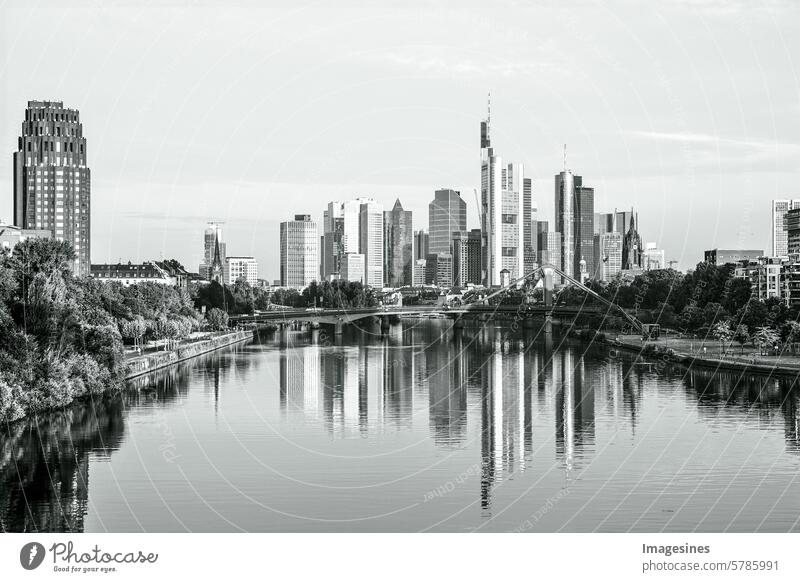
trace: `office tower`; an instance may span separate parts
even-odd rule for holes
[[[219,256],[220,264],[224,266],[226,257],[226,245],[223,238],[222,222],[209,222],[204,232],[203,243],[203,261],[199,266],[199,274],[203,279],[211,280],[211,271],[214,260],[215,252],[217,245],[219,248]]]
[[[404,210],[398,198],[392,210],[384,213],[384,237],[385,271],[384,276],[385,284],[390,287],[399,287],[411,284],[413,275],[413,237],[412,212]]]
[[[420,286],[426,283],[426,277],[427,261],[424,259],[416,259],[414,262],[413,271],[413,275],[412,284],[415,286]]]
[[[345,253],[341,262],[341,279],[350,282],[358,282],[364,284],[365,280],[365,255],[358,253]]]
[[[576,211],[575,216],[576,254],[575,258],[579,266],[581,260],[585,261],[586,271],[590,277],[594,270],[594,189],[581,185],[581,176],[575,176],[575,189]]]
[[[641,237],[638,232],[637,217],[631,211],[630,225],[623,238],[622,263],[623,270],[630,270],[641,269],[643,266],[643,251]]]
[[[435,190],[435,196],[429,205],[429,229],[428,254],[451,253],[451,240],[453,232],[466,230],[466,203],[461,197],[460,192],[450,189]]]
[[[622,257],[623,237],[619,232],[611,231],[600,234],[594,236],[594,261],[595,269],[591,276],[598,280],[608,282],[614,279],[619,274],[622,269]]]
[[[474,229],[468,232],[453,232],[453,285],[463,287],[469,284],[479,285],[481,282],[481,233],[480,229]]]
[[[481,163],[482,247],[483,281],[486,286],[496,286],[501,284],[501,272],[507,271],[506,281],[514,281],[524,274],[525,237],[525,225],[526,211],[525,194],[526,184],[523,165],[516,163],[504,165],[500,156],[496,155],[490,141],[490,116],[486,116],[488,120],[481,122]]]
[[[609,232],[617,232],[624,236],[627,232],[632,214],[632,211],[616,211],[610,213],[595,213],[595,221],[594,234],[603,234]]]
[[[330,202],[327,209],[323,213],[323,233],[321,266],[323,278],[327,280],[340,278],[340,268],[342,257],[345,253],[358,253],[360,244],[359,232],[360,226],[360,202],[356,200],[342,202],[338,201]]]
[[[230,256],[225,258],[225,264],[224,279],[226,284],[233,285],[239,280],[245,281],[252,286],[256,285],[258,278],[258,264],[254,257],[250,256]]]
[[[75,258],[72,269],[76,276],[90,276],[90,170],[87,166],[87,148],[78,110],[64,108],[63,102],[28,101],[17,151],[13,154],[14,196],[14,225],[22,229],[49,231],[53,239],[69,242],[74,250]]]
[[[360,243],[359,252],[365,256],[365,285],[376,288],[382,288],[384,284],[383,276],[384,266],[383,241],[384,232],[383,219],[383,206],[372,199],[360,198]]]
[[[657,270],[666,269],[667,267],[665,259],[665,251],[658,248],[656,242],[648,242],[645,247],[643,259],[643,267],[647,270]]]
[[[563,245],[561,232],[544,230],[539,232],[538,240],[539,246],[539,262],[540,266],[545,266],[550,265],[561,269]],[[553,279],[554,283],[561,283],[562,279],[560,275],[555,274]],[[546,221],[543,225],[547,229]],[[543,224],[540,222],[540,229]]]
[[[440,253],[436,254],[430,253],[426,261],[426,269],[425,282],[428,284],[434,284],[440,287],[449,287],[453,285],[453,256],[449,253]]]
[[[414,260],[425,260],[428,254],[429,246],[429,234],[424,230],[414,231]]]
[[[532,179],[523,177],[523,266],[525,274],[532,272],[536,265],[536,246],[535,242],[536,234],[533,227],[533,223],[536,219],[535,212],[535,205],[532,198]]]
[[[785,199],[781,200],[772,200],[772,210],[771,214],[772,226],[772,257],[784,256],[788,254],[788,238],[785,223],[785,218],[788,211],[795,209],[800,208],[800,200],[794,199]]]
[[[280,223],[280,274],[281,286],[299,288],[303,288],[318,278],[319,266],[319,238],[316,223],[311,220],[311,215],[295,215],[294,220]]]
[[[562,239],[561,248],[560,264],[555,265],[568,275],[575,277],[576,273],[575,264],[575,190],[574,177],[571,171],[566,169],[566,163],[563,171],[555,176],[555,230],[561,232]]]

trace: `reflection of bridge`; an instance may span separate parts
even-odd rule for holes
[[[571,285],[579,288],[608,307],[619,311],[636,329],[641,330],[641,323],[617,305],[609,301],[552,265],[544,265],[531,272],[472,302],[459,306],[434,305],[430,306],[389,306],[354,308],[336,308],[282,309],[257,313],[253,315],[230,316],[231,324],[254,323],[271,323],[288,324],[294,322],[306,322],[330,325],[334,326],[336,335],[341,333],[344,324],[371,317],[380,317],[383,330],[389,328],[389,316],[420,316],[424,315],[446,317],[456,320],[457,326],[463,322],[462,316],[466,314],[476,315],[513,314],[526,321],[534,317],[544,317],[548,328],[554,317],[558,318],[571,317],[587,313],[599,314],[609,310],[596,306],[565,306],[553,305],[553,275],[558,274]],[[536,284],[539,280],[543,280],[544,300],[539,303],[523,303],[519,305],[488,305],[491,299],[523,283],[529,279]]]

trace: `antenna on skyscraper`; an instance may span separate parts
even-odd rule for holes
[[[567,146],[568,145],[564,144],[563,149],[563,169],[566,173],[567,169]]]

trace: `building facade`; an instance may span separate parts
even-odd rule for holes
[[[470,285],[481,285],[481,233],[480,229],[474,229],[468,232],[457,232],[453,233],[453,285],[463,287]]]
[[[800,207],[788,211],[784,216],[784,225],[787,237],[787,255],[795,255],[800,253]]]
[[[69,242],[76,254],[72,269],[77,276],[90,276],[91,217],[90,212],[91,173],[87,165],[87,146],[78,110],[63,107],[63,102],[49,101],[28,101],[17,149],[13,156],[14,206],[14,225],[24,230],[47,230],[55,240]]]
[[[384,283],[390,287],[400,287],[412,284],[413,274],[413,235],[412,212],[404,210],[398,198],[392,210],[384,213],[384,253],[385,264]]]
[[[611,231],[600,234],[594,236],[594,262],[595,268],[592,277],[600,281],[609,282],[616,278],[622,269],[622,256],[623,240],[622,236],[619,232]]]
[[[146,262],[139,264],[129,263],[105,264],[93,264],[90,268],[90,277],[102,282],[117,282],[125,286],[144,283],[157,283],[172,286],[179,286],[179,280],[156,262]]]
[[[420,230],[414,232],[414,260],[423,260],[427,257],[429,250],[429,234],[424,230]]]
[[[743,261],[757,261],[764,256],[763,250],[722,249],[714,249],[705,251],[704,256],[704,261],[714,265],[737,264]]]
[[[52,232],[49,230],[24,229],[17,226],[6,224],[0,220],[0,252],[10,253],[17,244],[31,238],[52,238]]]
[[[786,256],[788,253],[788,235],[785,224],[786,214],[791,210],[800,208],[800,200],[794,199],[782,199],[778,200],[772,200],[771,207],[772,247],[772,252],[771,256],[775,257]]]
[[[365,255],[358,253],[345,253],[341,262],[341,279],[352,282],[365,283]]]
[[[365,256],[365,285],[381,289],[384,285],[384,246],[383,242],[384,230],[383,220],[384,216],[383,206],[371,199],[360,199],[360,241],[359,252]]]
[[[645,245],[643,261],[643,266],[645,270],[659,270],[667,268],[665,257],[665,251],[658,248],[656,243],[652,242],[649,242]]]
[[[316,222],[312,221],[310,215],[295,215],[294,220],[280,223],[280,276],[281,286],[302,289],[318,278],[319,274],[319,237]]]
[[[440,253],[436,254],[430,253],[426,261],[426,267],[425,284],[433,284],[442,287],[451,287],[453,284],[453,256],[449,253]]]
[[[225,258],[225,264],[224,279],[227,284],[232,285],[238,280],[244,280],[252,286],[256,286],[258,279],[258,264],[254,257],[250,256],[231,256]]]
[[[466,203],[461,197],[460,192],[450,189],[441,189],[435,191],[434,199],[429,204],[429,225],[428,254],[452,253],[451,245],[453,232],[466,230]]]
[[[360,246],[360,202],[356,200],[342,202],[338,201],[330,202],[327,209],[323,213],[323,232],[321,244],[321,270],[323,279],[330,280],[340,278],[340,273],[342,257],[347,253],[358,253]]]

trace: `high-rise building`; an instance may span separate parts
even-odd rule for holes
[[[586,273],[594,274],[594,188],[584,186],[580,183],[581,178],[576,176],[575,192],[576,208],[575,218],[576,250],[576,259],[579,265],[581,260],[585,261]]]
[[[533,188],[532,179],[528,178],[523,178],[523,243],[522,247],[523,257],[523,273],[527,274],[533,271],[536,265],[536,255],[535,234],[532,221],[536,219],[534,215]]]
[[[772,226],[772,257],[786,256],[788,253],[788,235],[785,224],[785,218],[788,211],[800,208],[800,200],[794,199],[783,199],[781,200],[772,200],[772,210],[771,214]]]
[[[426,283],[426,275],[427,263],[426,259],[416,259],[414,262],[413,273],[413,277],[412,284],[415,286],[420,286]]]
[[[449,253],[441,253],[435,254],[431,253],[426,260],[426,269],[425,282],[428,284],[434,284],[440,287],[450,287],[453,283],[453,256]]]
[[[204,243],[203,254],[203,261],[199,267],[199,274],[203,279],[211,280],[211,272],[217,245],[218,247],[220,264],[224,266],[226,257],[226,244],[223,237],[222,222],[209,222],[204,232],[203,243]]]
[[[341,279],[352,282],[359,282],[363,284],[365,281],[365,255],[358,253],[345,253],[342,258],[341,265]]]
[[[784,217],[784,225],[787,236],[787,254],[794,255],[800,253],[800,207],[787,211]]]
[[[226,284],[233,285],[238,280],[242,280],[248,283],[252,286],[256,286],[258,279],[258,264],[254,257],[250,256],[230,256],[225,259],[224,279]]]
[[[567,168],[565,158],[565,169],[555,176],[555,228],[562,233],[562,262],[561,269],[567,274],[577,279],[580,277],[581,261],[585,261],[588,274],[594,272],[594,233],[598,229],[595,224],[594,201],[594,188],[583,186],[581,175],[575,175]]]
[[[623,237],[619,232],[613,231],[609,231],[594,236],[594,262],[595,268],[593,272],[590,272],[592,277],[598,280],[608,282],[616,278],[622,269],[622,257]]]
[[[490,141],[490,115],[481,124],[481,165],[482,247],[483,281],[486,286],[502,285],[501,274],[505,270],[506,276],[502,279],[512,281],[521,277],[525,271],[524,261],[525,253],[526,217],[530,220],[530,200],[526,203],[526,188],[532,189],[530,181],[525,181],[523,164],[513,163],[504,165],[500,156],[496,155]]]
[[[316,223],[311,220],[311,215],[295,215],[294,220],[280,223],[280,274],[281,286],[299,288],[304,288],[317,278],[319,273],[319,237]]]
[[[461,197],[460,192],[450,189],[435,190],[435,196],[429,205],[429,229],[428,254],[452,253],[451,245],[453,232],[466,230],[466,203]]]
[[[78,276],[90,276],[90,170],[87,165],[87,148],[78,110],[64,108],[63,102],[47,101],[28,101],[17,151],[13,154],[14,171],[14,224],[21,229],[49,231],[54,239],[69,242],[76,253],[72,271]]]
[[[480,229],[474,229],[468,232],[457,232],[453,233],[453,285],[463,287],[469,284],[473,284],[477,285],[481,284],[481,233]]]
[[[383,206],[371,199],[360,198],[360,241],[359,252],[365,256],[365,285],[376,288],[382,288],[384,284],[383,276],[384,268],[383,238],[384,234],[383,217]]]
[[[398,198],[392,210],[384,213],[384,249],[385,271],[384,276],[385,284],[390,287],[400,287],[412,284],[413,274],[413,235],[412,212],[404,210]]]
[[[428,254],[429,246],[429,234],[424,230],[414,231],[414,260],[425,260]]]
[[[323,213],[323,224],[321,269],[323,278],[327,280],[340,278],[340,266],[343,255],[347,253],[358,253],[360,245],[359,231],[360,227],[360,202],[356,200],[340,202],[330,202],[327,209]]]
[[[603,234],[609,232],[617,232],[624,236],[628,229],[632,212],[626,211],[616,211],[610,213],[595,213],[595,217],[594,234]]]
[[[560,232],[547,230],[548,226],[548,222],[538,221],[538,229],[539,265],[550,265],[561,268],[562,258],[561,254],[563,249],[562,236]],[[561,279],[560,275],[554,275],[553,283],[560,283]]]

